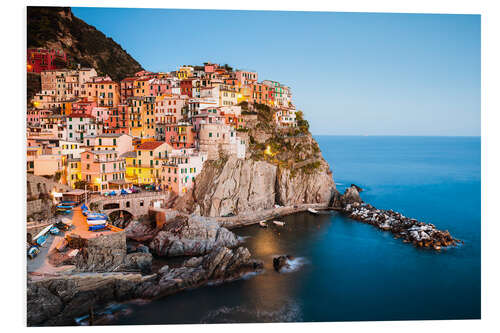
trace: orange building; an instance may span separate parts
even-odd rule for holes
[[[120,85],[116,82],[112,81],[112,79],[108,77],[95,77],[89,82],[85,83],[87,97],[89,101],[95,101],[98,106],[116,107],[120,102]]]

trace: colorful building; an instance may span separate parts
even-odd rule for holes
[[[89,149],[81,154],[81,179],[87,182],[90,186],[90,190],[101,192],[113,189],[119,189],[128,187],[125,178],[125,159],[118,155],[118,153],[114,150],[93,150]]]
[[[31,48],[27,49],[27,71],[29,72],[40,73],[47,70],[52,70],[65,67],[68,63],[67,56],[63,50],[57,49]]]
[[[158,141],[148,141],[150,142],[145,142],[136,147],[133,153],[131,152],[122,154],[127,161],[126,168],[127,179],[131,182],[138,185],[145,184],[159,184],[159,175],[161,166],[166,159],[169,153],[173,149],[167,143]]]

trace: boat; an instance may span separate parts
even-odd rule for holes
[[[60,230],[55,226],[54,226],[48,231],[52,234],[55,235],[59,234]]]
[[[259,222],[259,226],[263,228],[267,228],[268,227],[266,223],[265,222],[267,221],[264,220]]]
[[[89,229],[87,230],[92,231],[96,231],[104,229],[108,228],[107,227],[106,223],[102,224],[94,225],[89,225]]]
[[[87,217],[87,224],[92,225],[90,226],[106,225],[108,218],[109,217],[105,214],[99,213],[88,212]]]
[[[285,223],[281,221],[273,221],[274,224],[278,226],[284,226]]]
[[[72,206],[72,207],[76,206],[77,203],[74,201],[61,201],[61,204],[64,205]]]
[[[40,250],[38,246],[34,245],[35,246],[30,247],[27,254],[30,259],[33,259],[39,254]]]
[[[87,215],[87,220],[103,219],[107,220],[108,216],[106,214],[100,213],[89,212]]]
[[[308,208],[307,211],[313,214],[318,214],[320,213],[316,210],[312,208]]]
[[[45,243],[47,239],[47,236],[45,235],[43,235],[39,237],[36,240],[36,244],[40,246],[43,246]]]
[[[32,241],[35,241],[40,237],[44,236],[53,226],[53,224],[51,224],[49,225],[43,229],[34,237],[33,237]]]
[[[73,207],[74,206],[68,205],[63,205],[61,204],[56,206],[56,210],[59,212],[70,213],[72,211]]]

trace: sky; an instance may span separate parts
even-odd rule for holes
[[[267,79],[278,81],[291,87],[294,103],[298,109],[303,111],[313,134],[342,135],[409,135],[480,136],[481,94],[481,34],[480,15],[410,14],[253,11],[186,10],[115,8],[81,8],[72,8],[75,15],[98,29],[118,43],[148,71],[172,71],[183,65],[200,65],[206,61],[230,65],[234,68],[258,71],[259,81]]]

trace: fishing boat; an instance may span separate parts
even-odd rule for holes
[[[273,221],[274,224],[278,226],[284,226],[285,223],[281,221]]]
[[[95,213],[89,212],[87,215],[87,224],[92,225],[102,225],[107,223],[107,219],[108,219],[107,215],[99,213]]]
[[[54,226],[48,231],[52,234],[55,235],[59,234],[60,230],[55,226]]]
[[[263,228],[267,228],[268,227],[266,223],[265,224],[265,220],[259,222],[259,226]]]
[[[73,206],[60,204],[61,205],[57,205],[56,208],[57,211],[62,212],[68,213],[72,211]]]
[[[312,208],[308,208],[307,211],[313,214],[318,214],[320,213],[316,210]]]
[[[90,225],[89,227],[89,231],[96,231],[101,230],[107,228],[107,225],[105,224],[100,224],[98,225]]]
[[[47,236],[45,235],[43,235],[39,237],[36,240],[36,244],[40,246],[43,246],[45,243],[47,239]]]
[[[34,237],[33,238],[32,240],[35,241],[39,238],[45,235],[53,226],[53,224],[51,224],[49,225],[43,229]]]
[[[27,254],[30,259],[34,259],[38,254],[40,251],[39,247],[35,245],[35,246],[30,247]]]

